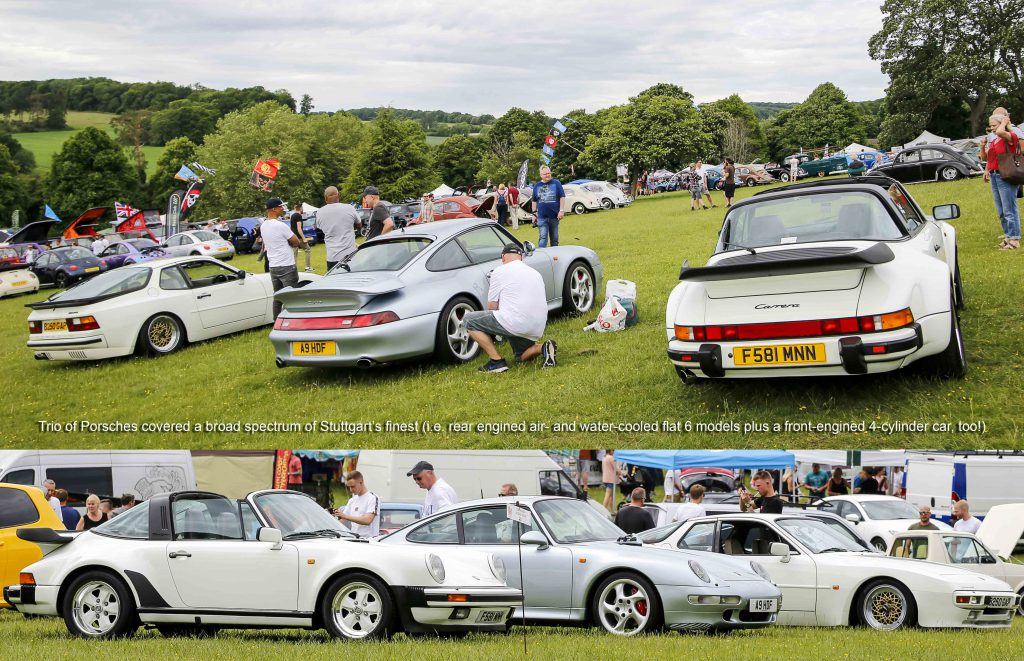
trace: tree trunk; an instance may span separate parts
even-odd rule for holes
[[[982,124],[983,116],[986,110],[987,101],[989,93],[988,90],[981,90],[974,101],[968,101],[970,108],[970,115],[969,119],[971,132],[969,137],[974,137],[980,135],[983,128]]]

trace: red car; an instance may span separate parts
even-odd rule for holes
[[[0,247],[0,271],[16,268],[23,265],[19,254],[16,249],[8,247]]]
[[[493,195],[482,201],[474,197],[462,195],[439,199],[434,201],[434,221],[464,218],[492,218],[490,212],[493,205]],[[413,225],[420,223],[420,217],[418,216],[408,224]]]

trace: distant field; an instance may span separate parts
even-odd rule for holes
[[[54,155],[59,152],[64,142],[77,132],[88,127],[95,127],[113,134],[109,121],[115,116],[111,113],[68,111],[67,116],[67,123],[70,128],[66,130],[18,133],[12,134],[23,146],[34,154],[38,170],[43,173],[48,173]],[[163,151],[163,147],[143,146],[147,162],[147,176],[154,172],[156,163]]]
[[[447,140],[447,136],[439,136],[428,135],[426,138],[427,144],[433,146],[438,145],[442,143]]]

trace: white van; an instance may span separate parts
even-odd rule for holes
[[[540,450],[362,450],[359,454],[357,469],[363,474],[366,486],[385,502],[422,503],[426,493],[406,474],[418,461],[429,461],[433,466],[436,473],[453,487],[461,501],[495,497],[504,483],[514,483],[520,495],[560,495],[584,499],[586,495],[576,484],[547,454]],[[609,514],[599,502],[587,500],[605,515]]]
[[[47,479],[53,479],[58,488],[69,491],[69,505],[81,508],[87,495],[95,494],[103,498],[118,498],[125,493],[131,493],[139,500],[145,500],[157,493],[197,488],[190,452],[186,450],[160,450],[150,451],[128,450],[74,451],[70,450],[0,450],[0,482],[39,486]]]
[[[949,453],[930,452],[908,453],[906,468],[906,500],[917,506],[929,505],[936,517],[948,522],[953,502],[960,499],[969,501],[971,514],[982,517],[995,505],[1024,502],[1024,454],[1014,452],[978,451],[977,452]]]

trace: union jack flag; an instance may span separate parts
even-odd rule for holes
[[[124,219],[130,218],[133,215],[139,211],[129,205],[120,203],[115,201],[115,213],[117,218]]]

